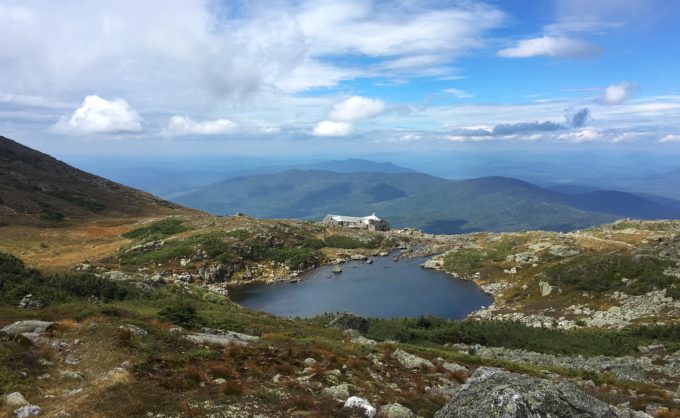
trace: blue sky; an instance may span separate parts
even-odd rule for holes
[[[672,0],[426,1],[182,1],[89,1],[3,0],[0,4],[0,57],[0,134],[57,155],[162,153],[174,155],[335,153],[345,149],[428,152],[460,149],[579,149],[591,147],[676,153],[680,146],[680,45],[680,29],[674,20],[680,15],[680,3]]]

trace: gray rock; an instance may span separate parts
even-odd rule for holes
[[[30,404],[29,403],[20,392],[13,392],[3,396],[4,403],[12,407],[18,407]]]
[[[82,373],[73,371],[61,371],[59,376],[63,379],[80,380],[84,380],[84,377]]]
[[[469,372],[468,368],[464,366],[460,365],[456,363],[447,362],[440,358],[438,358],[437,361],[443,368],[453,373],[465,373]]]
[[[357,331],[362,334],[366,334],[370,325],[369,321],[365,318],[346,312],[337,314],[334,319],[329,323],[329,326],[336,327],[344,330],[347,329],[352,329]]]
[[[349,398],[349,384],[344,383],[334,386],[329,387],[323,389],[322,393],[337,400],[343,400]]]
[[[0,330],[5,333],[10,335],[14,335],[27,333],[40,334],[45,332],[52,328],[55,324],[54,322],[50,322],[35,320],[26,320],[24,321],[18,321],[6,326]]]
[[[354,396],[347,398],[344,404],[344,408],[357,408],[363,410],[365,416],[369,418],[375,418],[377,411],[367,400]]]
[[[142,337],[148,335],[147,331],[135,325],[129,324],[125,324],[127,325],[120,325],[119,329],[128,331],[134,335],[140,337]]]
[[[353,329],[348,329],[343,331],[343,336],[349,339],[352,343],[364,345],[374,345],[378,343],[375,340],[369,339],[363,336],[357,331]]]
[[[384,405],[380,408],[377,415],[378,418],[416,418],[416,415],[409,409],[398,403]]]
[[[430,368],[435,367],[430,361],[406,352],[400,349],[398,349],[393,352],[392,357],[398,361],[402,366],[408,369],[426,368]]]
[[[15,410],[14,413],[17,418],[26,418],[32,416],[38,416],[42,414],[41,408],[35,405],[25,405]]]
[[[508,418],[529,418],[540,417],[563,418],[639,418],[648,416],[635,411],[614,407],[586,394],[570,383],[550,381],[508,372],[501,369],[482,367],[455,393],[452,400],[443,408],[435,414],[435,418],[485,418],[489,417]]]
[[[551,294],[553,289],[553,285],[552,287],[548,282],[540,281],[539,282],[539,289],[542,297],[543,296],[547,296]]]
[[[258,341],[260,337],[229,331],[221,334],[198,333],[185,335],[185,338],[197,344],[209,344],[223,346],[225,347],[231,345],[245,346],[252,342]]]
[[[43,303],[38,300],[34,298],[32,294],[28,294],[23,297],[19,303],[18,307],[22,309],[38,309],[44,307]]]

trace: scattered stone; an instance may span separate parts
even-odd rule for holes
[[[24,321],[18,321],[4,327],[0,331],[7,333],[5,334],[13,335],[29,333],[36,334],[41,334],[51,329],[55,324],[54,322],[50,322],[35,320],[26,320]]]
[[[26,418],[32,416],[38,416],[42,414],[41,408],[35,405],[25,405],[15,410],[14,413],[17,418]]]
[[[80,380],[84,380],[84,377],[82,373],[73,371],[61,371],[59,376],[63,379]]]
[[[548,252],[554,256],[563,258],[577,256],[580,252],[577,250],[564,245],[556,245],[551,247]]]
[[[551,294],[554,288],[554,287],[549,284],[548,282],[540,281],[539,282],[539,287],[541,294],[543,297],[547,296]]]
[[[222,378],[217,378],[212,381],[214,385],[221,385],[225,383],[226,383],[226,379]]]
[[[311,367],[318,362],[313,358],[306,358],[303,362],[304,366],[307,367]]]
[[[437,361],[443,368],[453,373],[468,373],[469,371],[467,367],[460,365],[456,363],[447,362],[440,358],[438,358]]]
[[[402,405],[397,403],[388,404],[381,407],[377,415],[378,418],[416,418],[416,415],[409,409]]]
[[[352,396],[347,399],[344,404],[344,408],[356,408],[364,410],[364,415],[369,418],[374,418],[377,412],[375,408],[366,400],[355,396]]]
[[[75,388],[77,389],[73,389],[64,391],[64,396],[67,397],[71,397],[83,392],[83,389],[81,388]]]
[[[586,394],[570,383],[552,381],[511,373],[498,368],[480,367],[475,373],[454,395],[452,400],[443,408],[435,414],[435,418],[483,418],[492,417],[515,418],[545,417],[562,418],[595,418],[599,417],[620,418],[641,418],[649,415],[626,409],[622,409],[612,406]]]
[[[252,342],[258,341],[260,337],[253,336],[231,331],[227,331],[227,332],[220,334],[198,333],[185,335],[185,338],[197,344],[211,344],[225,347],[231,345],[245,346]]]
[[[402,366],[408,369],[429,368],[435,367],[430,361],[406,352],[400,349],[398,349],[393,352],[392,357],[398,361]]]
[[[23,297],[19,303],[18,307],[22,309],[38,309],[44,307],[43,303],[38,300],[34,298],[32,294],[28,294]]]
[[[119,329],[128,331],[134,335],[138,337],[142,337],[148,335],[147,331],[135,325],[129,324],[125,324],[127,325],[120,325]]]
[[[322,392],[326,395],[334,399],[339,400],[343,400],[349,398],[349,384],[344,383],[335,386],[327,387],[329,388],[324,388]]]
[[[351,341],[352,343],[364,345],[374,345],[378,343],[375,340],[369,339],[361,335],[358,331],[352,329],[348,329],[343,331],[343,336]]]
[[[65,364],[68,365],[78,365],[80,362],[80,360],[74,357],[70,356],[68,356],[64,361]]]
[[[4,403],[12,407],[18,407],[26,405],[29,405],[29,403],[20,392],[13,392],[3,396]]]
[[[342,273],[343,270],[342,269],[340,266],[335,266],[334,268],[333,266],[332,272],[337,274]]]
[[[335,317],[329,324],[329,326],[336,327],[344,330],[347,329],[352,329],[357,331],[362,334],[365,334],[368,330],[370,324],[367,319],[353,314],[351,313],[346,312],[337,314]]]

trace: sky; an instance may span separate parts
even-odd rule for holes
[[[0,134],[55,155],[289,155],[388,152],[434,153],[455,150],[543,150],[620,149],[665,154],[680,153],[680,25],[680,2],[673,0],[601,0],[321,1],[79,0],[0,0]]]

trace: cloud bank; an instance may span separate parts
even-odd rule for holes
[[[212,135],[228,133],[236,129],[237,125],[236,123],[228,119],[222,118],[214,120],[203,121],[197,122],[188,117],[175,115],[171,118],[164,132],[165,134],[170,136],[191,135]]]
[[[508,58],[525,58],[543,56],[566,58],[590,58],[600,53],[601,49],[597,46],[582,40],[565,37],[544,36],[539,38],[521,40],[513,47],[506,48],[501,50],[497,53],[498,56]]]

